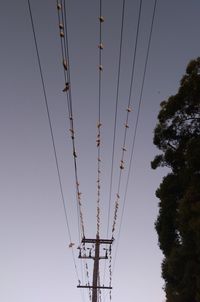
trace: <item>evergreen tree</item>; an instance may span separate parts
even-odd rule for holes
[[[158,235],[159,245],[164,255],[164,259],[162,265],[162,273],[165,283],[165,289],[167,302],[200,302],[200,57],[189,63],[187,67],[186,72],[180,83],[180,87],[176,95],[171,96],[168,100],[161,103],[161,109],[158,116],[158,123],[154,131],[154,144],[161,150],[161,154],[157,155],[151,164],[153,169],[165,166],[171,169],[171,172],[165,177],[156,192],[156,195],[159,199],[159,214],[155,226]]]

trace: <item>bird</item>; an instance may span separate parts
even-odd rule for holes
[[[64,33],[61,29],[60,33],[60,37],[64,37]]]
[[[96,140],[97,146],[98,148],[100,145],[100,139],[98,139]]]
[[[66,71],[68,69],[68,65],[66,60],[64,58],[63,62],[63,66]]]
[[[61,4],[59,2],[57,5],[57,9],[60,10],[61,8]]]
[[[73,154],[74,158],[77,158],[77,155],[75,151],[73,151]]]
[[[120,169],[124,169],[124,162],[125,161],[121,160]]]
[[[68,81],[65,85],[65,89],[64,87],[63,92],[65,92],[69,90],[70,86],[69,82]]]
[[[101,23],[104,22],[104,18],[105,17],[101,16],[100,15],[99,20]]]
[[[103,43],[101,43],[97,46],[101,49],[103,49],[104,48]]]

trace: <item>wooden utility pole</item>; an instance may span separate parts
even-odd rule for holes
[[[86,255],[82,255],[81,250],[80,248],[79,258],[84,259],[92,259],[94,260],[93,275],[93,281],[92,286],[88,285],[79,285],[76,287],[81,288],[91,288],[92,290],[92,302],[96,302],[98,301],[98,297],[97,292],[98,294],[98,289],[112,289],[112,287],[108,286],[98,286],[99,266],[99,260],[104,259],[108,259],[107,252],[106,250],[105,256],[100,256],[100,245],[103,244],[107,245],[107,244],[111,245],[113,241],[113,239],[109,240],[110,239],[100,239],[99,236],[98,234],[96,237],[96,239],[89,239],[83,238],[82,240],[82,244],[94,244],[95,246],[95,252],[93,257],[91,254],[91,249],[88,256]]]

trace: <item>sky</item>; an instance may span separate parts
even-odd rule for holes
[[[63,209],[49,127],[28,9],[27,0],[19,0],[14,2],[6,1],[1,2],[0,19],[1,53],[0,60],[0,136],[1,140],[0,157],[0,176],[1,190],[0,213],[0,236],[1,240],[0,259],[0,300],[6,302],[41,302],[88,301],[87,290],[77,290],[77,278],[75,273]],[[199,31],[200,25],[199,13],[200,9],[200,2],[193,0],[158,0],[144,88],[131,172],[118,248],[116,241],[113,245],[113,253],[117,252],[116,263],[113,275],[112,299],[116,302],[122,301],[159,302],[165,301],[161,271],[162,254],[159,249],[154,223],[158,214],[158,201],[155,196],[155,191],[167,171],[161,169],[153,172],[150,167],[150,162],[158,152],[153,144],[153,130],[156,125],[160,102],[177,92],[180,80],[189,61],[200,55]],[[92,238],[96,233],[96,161],[97,155],[96,142],[96,126],[98,114],[98,37],[99,29],[98,16],[99,0],[66,0],[67,6],[71,84],[78,159],[78,170],[82,197],[86,236]],[[31,4],[50,112],[69,222],[75,249],[77,267],[81,276],[81,264],[78,258],[78,226],[75,193],[73,161],[67,114],[66,98],[62,91],[64,84],[56,6],[56,0],[32,0]],[[102,166],[101,221],[101,236],[106,238],[108,203],[116,91],[122,0],[102,0],[102,13],[105,19],[102,29],[104,48],[102,55],[104,70],[102,76]],[[119,165],[128,97],[139,4],[137,0],[126,0],[118,113],[111,214],[112,213],[119,173]],[[131,114],[127,140],[127,150],[122,181],[122,197],[124,192],[138,105],[154,1],[150,0],[143,0],[141,21],[131,102],[134,110]],[[108,296],[102,295],[103,301],[109,301]],[[122,202],[119,209],[119,218],[122,212]],[[92,273],[92,263],[90,263],[90,277]]]

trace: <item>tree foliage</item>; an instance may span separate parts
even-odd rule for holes
[[[176,95],[171,96],[168,100],[161,103],[161,109],[158,116],[158,123],[154,131],[154,143],[162,153],[157,155],[150,165],[154,168],[166,166],[172,170],[163,180],[156,192],[156,195],[159,199],[159,213],[155,226],[158,235],[159,245],[164,255],[164,259],[162,265],[162,275],[165,282],[166,302],[200,302],[200,57],[189,63],[187,67],[186,72],[180,83],[180,87]]]

